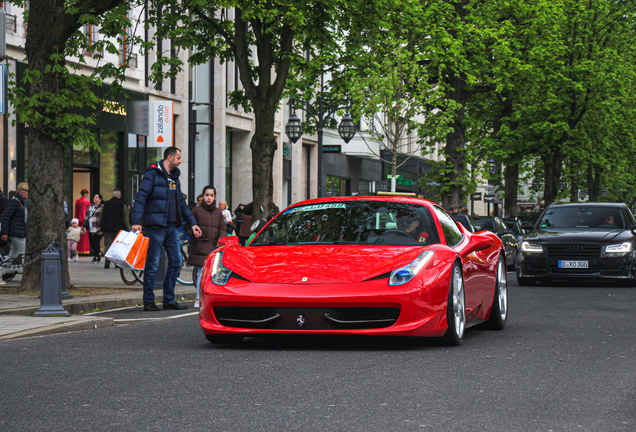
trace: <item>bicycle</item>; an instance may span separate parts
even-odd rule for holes
[[[181,263],[181,267],[180,272],[177,278],[177,282],[183,285],[188,285],[186,286],[194,285],[195,278],[193,272],[194,268],[188,264],[188,256],[189,240],[185,238],[182,232],[180,232],[180,241]]]
[[[187,264],[188,258],[188,254],[187,250],[189,243],[180,232],[180,243],[181,263],[181,267],[179,275],[176,281],[183,285],[194,285],[196,278],[196,268]],[[120,268],[120,275],[125,284],[129,285],[133,285],[138,282],[138,283],[143,284],[143,278],[144,270],[136,270]]]
[[[138,283],[143,284],[143,275],[144,271],[142,270],[125,269],[120,267],[120,274],[122,279],[126,285],[133,285],[138,282]]]

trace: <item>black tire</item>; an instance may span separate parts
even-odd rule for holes
[[[137,284],[138,280],[135,276],[134,271],[129,269],[125,269],[120,267],[120,274],[123,281],[126,285],[132,285]]]
[[[489,319],[481,327],[485,329],[496,330],[501,330],[505,328],[507,320],[508,314],[507,278],[507,273],[502,256],[500,258],[497,269],[496,284],[491,313]]]
[[[137,279],[138,282],[143,285],[143,278],[144,270],[134,270],[133,272],[135,279]]]
[[[458,346],[462,343],[466,327],[465,300],[465,294],[463,280],[463,274],[461,265],[457,262],[454,263],[452,272],[448,295],[447,312],[447,318],[448,328],[446,334],[442,337],[442,341],[445,345],[452,346]]]
[[[211,334],[206,334],[205,336],[208,341],[213,344],[237,344],[241,342],[245,337],[241,335],[237,335],[229,334],[231,335],[223,334],[225,335]]]
[[[534,279],[528,278],[520,277],[518,273],[517,274],[517,282],[519,286],[534,286],[536,282]]]
[[[180,272],[177,278],[177,282],[183,285],[187,285],[189,286],[194,285],[194,281],[191,278],[192,274],[192,266],[187,264],[188,258],[188,253],[186,250],[188,247],[188,245],[181,245],[181,257],[182,259]]]

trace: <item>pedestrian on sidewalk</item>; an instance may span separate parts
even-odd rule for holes
[[[178,167],[181,163],[181,151],[175,147],[168,147],[164,152],[163,159],[151,165],[147,168],[135,199],[132,211],[132,232],[139,232],[143,228],[144,235],[149,238],[149,242],[144,272],[143,295],[144,311],[157,311],[162,310],[155,303],[154,288],[156,271],[164,248],[168,256],[168,264],[163,286],[163,309],[187,309],[186,305],[179,305],[175,300],[174,289],[181,265],[181,256],[178,229],[185,222],[190,225],[195,237],[201,237],[202,233],[183,196],[179,179],[180,171]]]
[[[17,193],[9,203],[2,216],[2,221],[0,225],[0,235],[3,241],[11,240],[11,246],[6,265],[10,266],[16,258],[25,253],[25,248],[27,209],[27,203],[29,188],[28,183],[24,182],[18,184],[17,189]],[[14,278],[17,273],[15,270],[4,273],[1,280],[5,282]]]
[[[104,237],[100,227],[100,217],[103,210],[103,199],[101,194],[95,194],[93,198],[93,203],[87,211],[83,226],[84,229],[88,231],[90,246],[92,249],[93,258],[92,263],[99,263],[101,260],[101,239]]]
[[[74,217],[78,219],[79,223],[79,226],[83,226],[84,221],[85,217],[87,211],[90,206],[90,202],[88,198],[89,192],[87,189],[82,189],[80,193],[81,193],[81,197],[75,202],[75,212]],[[80,236],[80,241],[78,242],[77,249],[79,253],[83,253],[87,252],[90,253],[90,247],[89,238],[88,234],[84,234]]]
[[[104,203],[99,220],[99,227],[103,233],[106,251],[109,249],[117,235],[121,230],[130,231],[129,212],[128,206],[121,198],[121,189],[114,189],[112,192],[112,198]],[[110,261],[105,259],[104,269],[110,268]]]
[[[86,229],[79,226],[79,221],[76,217],[71,220],[71,227],[68,228],[66,232],[67,234],[67,243],[68,261],[72,261],[73,257],[75,262],[79,261],[78,260],[77,249],[77,245],[80,240],[80,236],[86,233]]]
[[[195,306],[199,308],[200,276],[202,267],[208,255],[217,247],[217,241],[227,235],[225,219],[221,210],[214,205],[216,197],[216,189],[212,186],[205,186],[202,193],[203,199],[201,203],[192,209],[192,213],[198,224],[203,234],[199,237],[194,236],[190,226],[186,224],[186,232],[190,238],[188,264],[196,268],[195,283],[197,288]]]

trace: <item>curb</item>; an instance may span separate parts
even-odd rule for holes
[[[72,332],[89,330],[93,330],[106,327],[111,327],[115,324],[113,318],[78,317],[75,321],[65,322],[22,331],[14,333],[8,335],[0,336],[0,341],[16,339],[21,338]]]
[[[97,309],[102,310],[118,308],[135,306],[141,303],[141,299],[137,294],[133,297],[106,299],[97,300],[77,301],[73,303],[63,304],[63,308],[72,315],[88,312]],[[39,310],[40,306],[32,306],[28,307],[0,310],[0,315],[31,315]],[[187,300],[193,300],[196,296],[196,292],[176,292],[175,295],[178,299],[183,298]],[[157,294],[155,298],[157,303],[163,302],[163,294]]]

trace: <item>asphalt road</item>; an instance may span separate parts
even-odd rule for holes
[[[165,430],[220,431],[635,431],[636,423],[636,289],[620,287],[519,287],[511,274],[509,294],[510,314],[507,329],[499,332],[468,330],[463,346],[451,348],[386,338],[342,338],[310,337],[246,339],[240,346],[222,347],[209,344],[200,332],[196,315],[118,325],[108,329],[9,341],[0,344],[0,431],[46,430],[51,431],[144,431]]]

